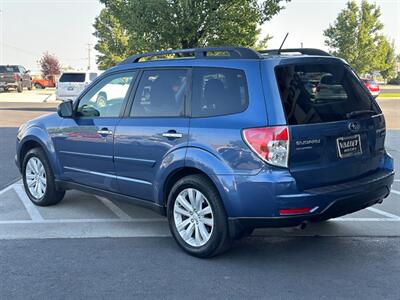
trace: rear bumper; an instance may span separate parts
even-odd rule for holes
[[[224,190],[229,192],[227,197],[222,197],[226,208],[230,224],[234,224],[255,227],[275,227],[296,226],[305,221],[319,221],[340,216],[354,212],[380,202],[389,195],[391,186],[394,180],[393,161],[391,157],[386,155],[379,170],[373,173],[358,179],[339,184],[326,186],[305,190],[299,190],[294,179],[288,171],[283,170],[266,171],[254,176],[236,176],[229,185],[228,177],[224,177]],[[312,212],[303,214],[280,215],[280,209],[299,209],[308,207]]]
[[[229,224],[231,228],[260,227],[290,227],[297,226],[304,222],[316,222],[338,217],[355,212],[373,205],[377,203],[381,203],[385,197],[389,196],[391,182],[393,182],[394,174],[393,173],[384,179],[386,182],[374,188],[369,189],[361,193],[357,193],[339,198],[331,202],[325,207],[317,212],[305,215],[282,216],[272,217],[257,217],[249,218],[245,217],[229,218]]]
[[[16,88],[18,87],[18,83],[16,81],[8,82],[2,82],[0,78],[0,88]]]

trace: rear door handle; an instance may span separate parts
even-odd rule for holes
[[[112,130],[108,130],[108,128],[103,128],[97,131],[97,133],[101,135],[111,135],[113,133]]]
[[[162,133],[162,136],[168,138],[182,138],[183,135],[180,133],[175,132],[177,131],[169,131],[165,133]]]

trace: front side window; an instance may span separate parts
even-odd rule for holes
[[[82,98],[79,103],[77,110],[77,115],[81,117],[118,117],[122,108],[123,104],[128,92],[130,86],[134,80],[137,72],[128,72],[124,73],[121,73],[108,76],[91,88]]]
[[[245,75],[243,71],[234,69],[216,68],[195,68],[193,75],[192,111],[192,117],[206,117],[231,114],[239,113],[245,110],[248,105],[247,85]]]
[[[185,101],[187,89],[187,70],[178,69],[174,70],[147,70],[143,72],[134,98],[132,110],[130,115],[133,117],[178,117],[184,114]]]

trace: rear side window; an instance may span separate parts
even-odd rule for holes
[[[97,78],[98,74],[97,76],[97,73],[89,73],[89,81],[92,81]]]
[[[296,65],[287,65],[276,68],[276,75],[282,101],[286,115],[287,121],[291,125],[330,122],[343,120],[347,119],[347,114],[353,111],[368,110],[373,110],[378,112],[370,96],[363,88],[361,84],[353,72],[348,66],[341,64],[300,64]]]
[[[234,69],[214,68],[195,68],[193,75],[192,109],[192,117],[206,117],[231,114],[239,113],[245,110],[248,105],[248,98],[246,78],[243,71]]]
[[[179,69],[174,70],[147,70],[143,72],[134,98],[132,110],[130,115],[134,117],[178,117],[183,115],[184,113],[185,96],[187,91],[187,70]]]
[[[85,73],[63,73],[59,80],[59,82],[85,82]]]

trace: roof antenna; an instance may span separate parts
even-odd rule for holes
[[[281,54],[281,50],[288,36],[289,32],[285,35],[285,37],[282,42],[277,52],[279,56]]]

